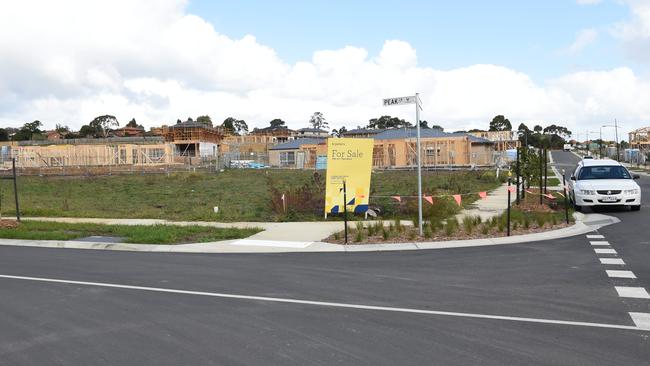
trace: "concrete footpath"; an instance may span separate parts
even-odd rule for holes
[[[277,240],[261,239],[255,236],[245,239],[203,243],[172,245],[159,245],[116,243],[103,243],[91,241],[57,241],[35,240],[0,239],[0,245],[54,248],[87,249],[154,252],[195,253],[276,253],[299,252],[354,252],[415,250],[453,248],[513,244],[549,240],[579,235],[591,232],[601,227],[619,222],[617,218],[599,214],[592,214],[584,215],[576,212],[576,223],[572,226],[552,231],[507,237],[467,240],[409,243],[374,244],[356,245],[342,245],[326,243],[317,240],[295,241],[296,231],[303,231],[308,230],[300,225],[309,224],[322,233],[328,230],[340,230],[341,223],[287,223],[291,225],[261,223],[273,230],[280,226],[283,232],[289,231],[285,234],[294,240]],[[97,222],[98,219],[65,219],[69,222]],[[208,223],[199,223],[208,226],[223,227],[227,224]],[[123,223],[122,220],[110,220],[101,220],[106,223]],[[165,223],[160,220],[146,220],[148,224]],[[139,223],[127,219],[128,224],[134,225]],[[50,218],[51,222],[61,220]],[[240,224],[228,224],[231,227]],[[250,226],[256,226],[251,223],[246,223]]]

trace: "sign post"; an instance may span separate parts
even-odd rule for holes
[[[416,116],[415,122],[417,133],[417,166],[418,188],[418,223],[419,235],[423,236],[422,189],[421,166],[421,153],[420,130],[420,111],[422,108],[418,92],[414,96],[410,96],[394,98],[383,99],[383,106],[389,106],[411,104],[415,104]]]

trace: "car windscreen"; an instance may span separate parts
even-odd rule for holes
[[[624,167],[620,166],[591,166],[587,167],[583,167],[580,171],[578,178],[578,180],[605,179],[632,179],[628,171]]]

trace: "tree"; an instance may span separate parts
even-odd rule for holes
[[[318,129],[327,129],[329,128],[328,123],[325,118],[323,114],[320,112],[314,112],[314,113],[310,118],[309,122],[312,126],[313,128]]]
[[[42,124],[38,119],[32,122],[26,123],[14,134],[13,139],[15,141],[19,141],[32,140],[36,136],[42,134],[40,128]]]
[[[347,133],[347,128],[344,126],[340,127],[342,128],[337,129],[333,129],[331,135],[337,137],[341,137],[343,136],[346,131]]]
[[[385,115],[379,118],[370,119],[367,128],[372,129],[384,129],[393,128],[412,127],[411,123],[399,118]]]
[[[270,121],[270,127],[275,128],[286,128],[286,122],[280,119],[272,119],[274,120]]]
[[[9,139],[9,134],[7,130],[3,128],[0,128],[0,141],[8,141]]]
[[[126,127],[136,128],[139,127],[139,126],[136,121],[134,117],[133,119],[128,122],[125,126]]]
[[[213,126],[213,124],[210,116],[206,115],[197,117],[196,122],[211,127]]]
[[[70,128],[66,125],[58,124],[56,124],[55,131],[63,135],[64,135],[70,132]]]
[[[427,129],[429,128],[428,123],[428,121],[424,120],[420,120],[420,128]]]
[[[542,126],[538,125],[535,125],[533,129],[534,132],[539,134],[543,132],[543,130]]]
[[[105,138],[109,135],[108,134],[112,127],[116,127],[119,126],[119,123],[115,116],[109,115],[102,115],[104,116],[99,116],[92,120],[89,125],[93,130],[95,136],[101,136]]]
[[[89,125],[83,125],[80,129],[78,133],[79,136],[83,138],[94,137],[96,133],[96,130],[92,127]]]
[[[229,130],[233,133],[239,135],[243,133],[247,133],[248,131],[248,127],[245,121],[243,120],[239,120],[235,118],[231,117],[227,117],[224,121],[221,126],[222,127]]]
[[[467,132],[471,133],[480,132],[486,132],[485,130],[479,129],[471,129]]]
[[[496,115],[490,123],[489,127],[489,131],[510,131],[512,130],[512,126],[509,120],[507,119],[502,115]]]
[[[433,125],[429,128],[438,130],[442,132],[444,131],[444,128],[442,126],[438,125]]]

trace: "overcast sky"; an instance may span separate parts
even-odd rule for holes
[[[381,107],[381,98],[421,93],[424,106],[422,118],[451,130],[485,127],[495,114],[504,114],[515,124],[564,124],[576,132],[593,131],[617,118],[626,131],[650,123],[650,0],[446,1],[272,1],[94,0],[20,1],[0,0],[0,127],[18,126],[38,118],[50,129],[58,122],[76,129],[99,115],[114,114],[122,124],[133,118],[148,128],[208,113],[217,123],[230,116],[246,120],[251,127],[265,127],[272,118],[283,118],[291,128],[304,127],[313,111],[322,111],[332,127],[365,125],[368,119],[390,113],[413,121],[413,107]]]

